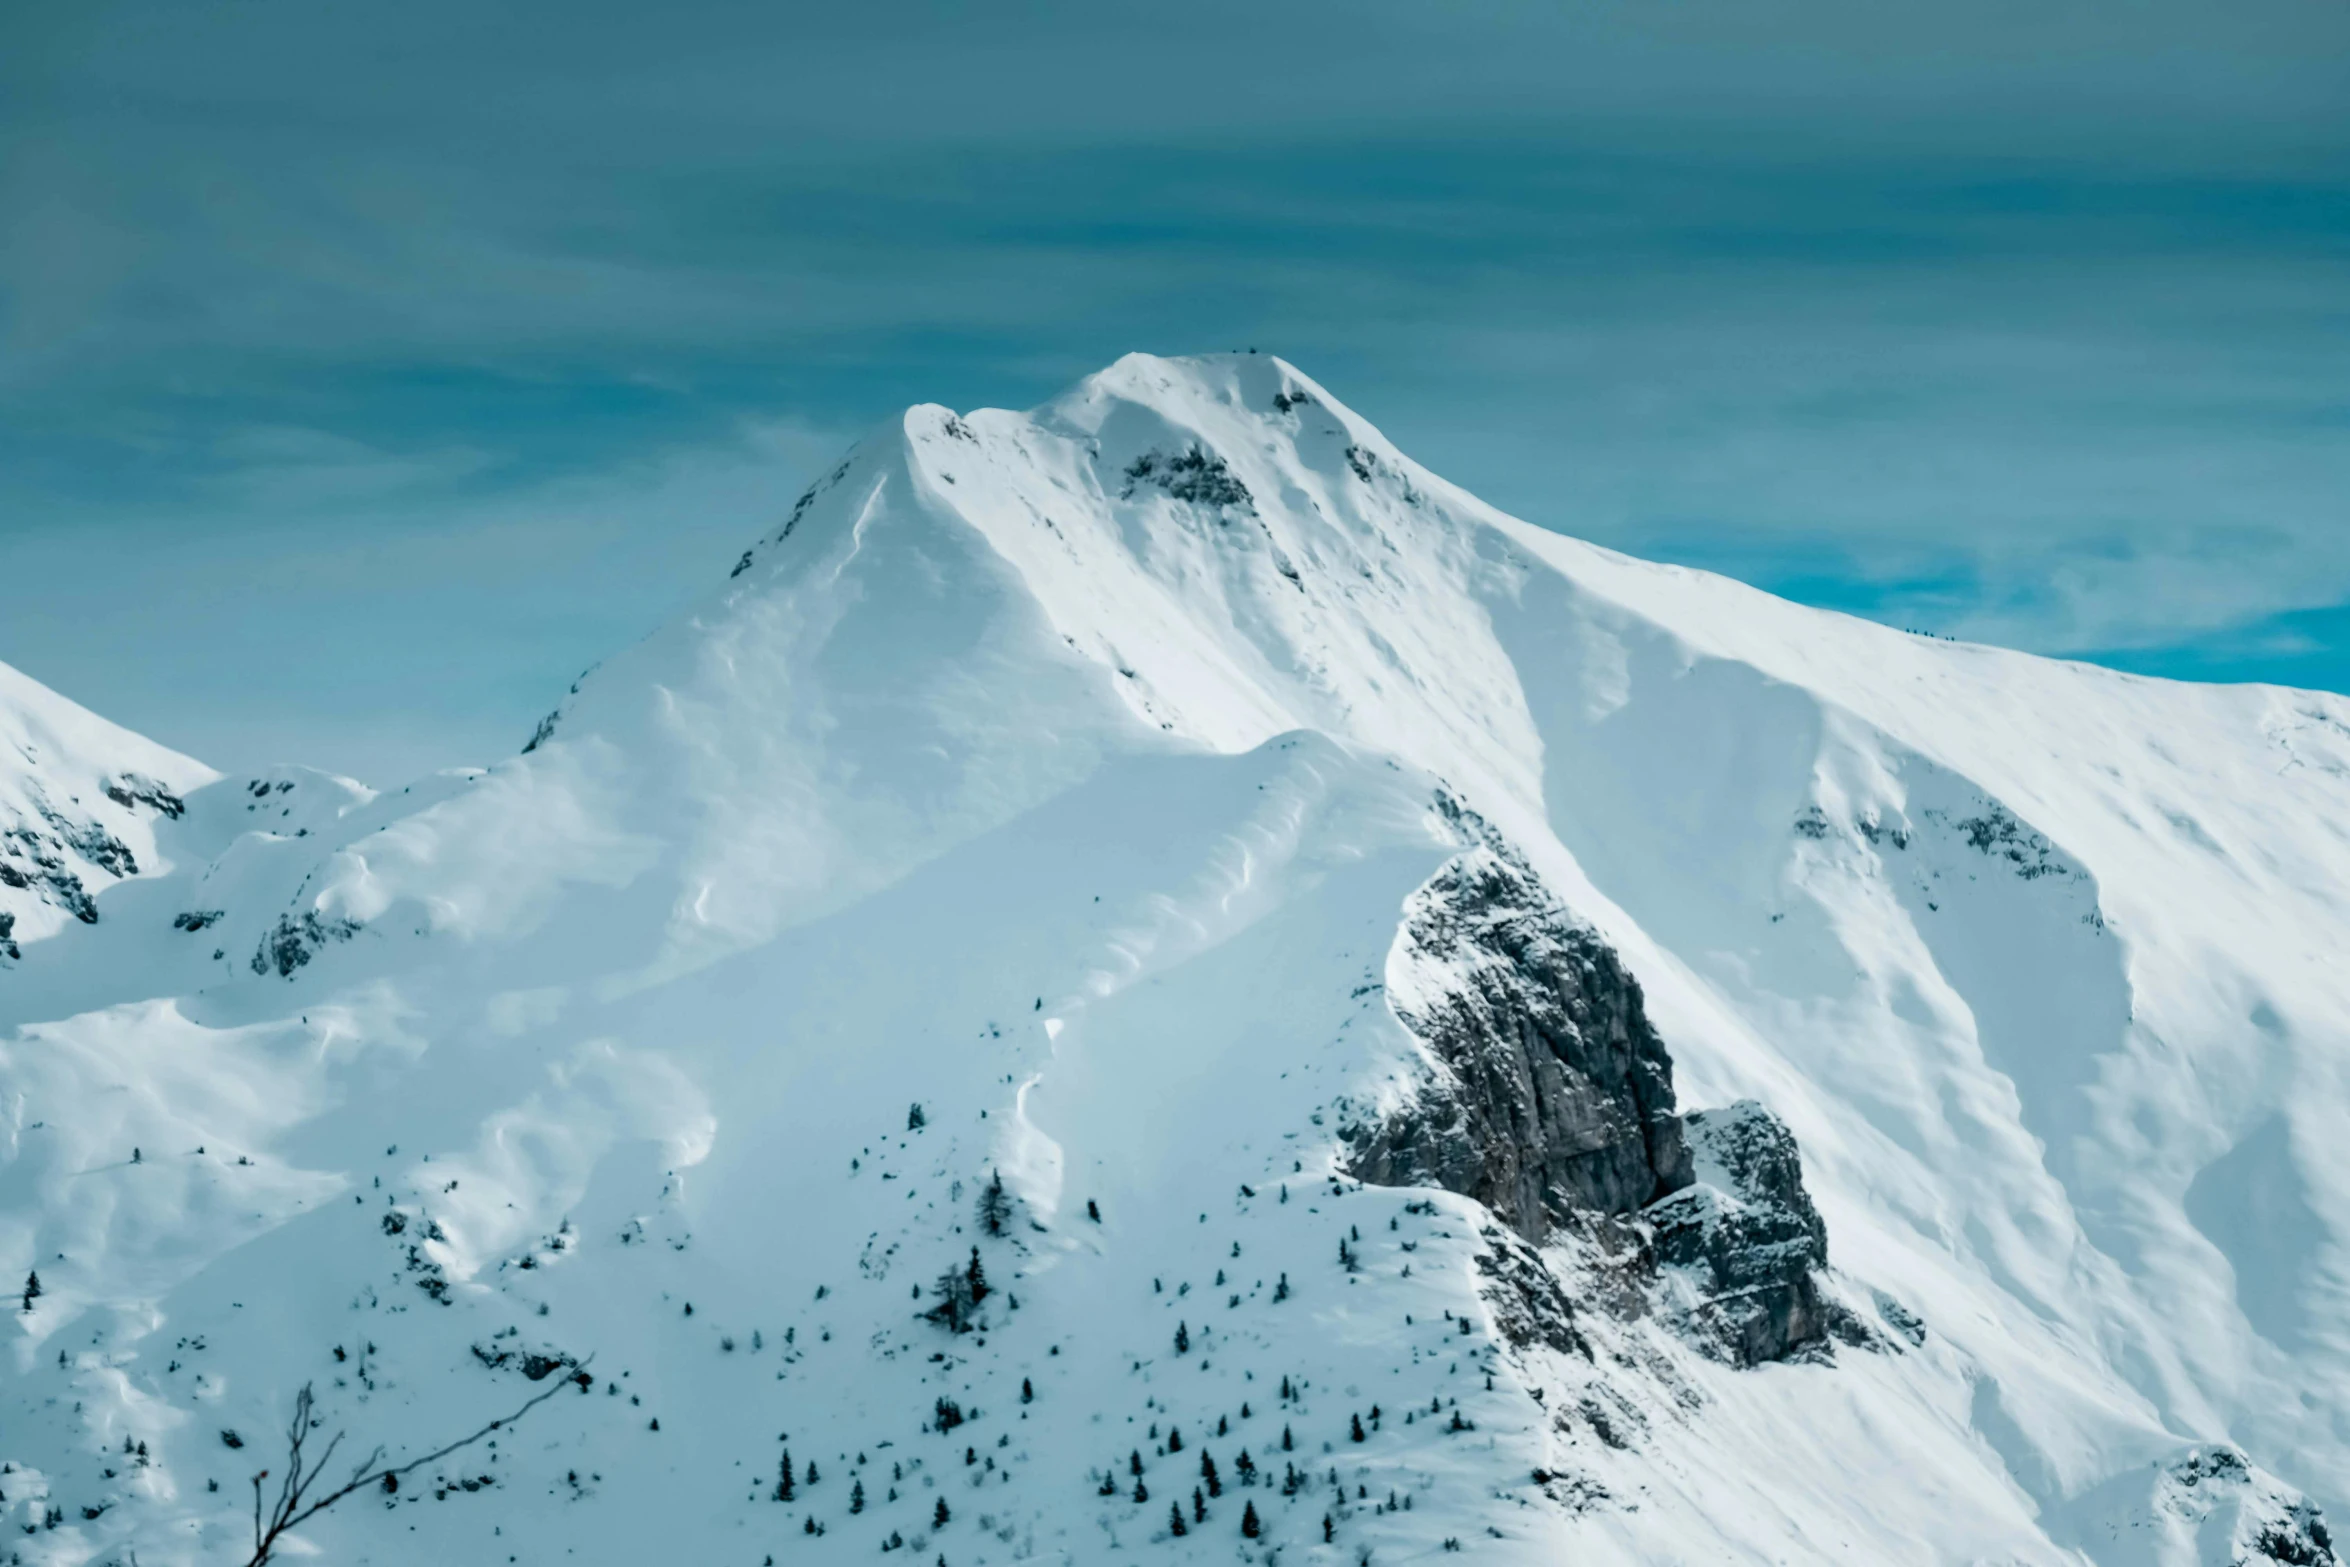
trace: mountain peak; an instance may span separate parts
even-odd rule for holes
[[[18,1355],[0,1390],[1,1513],[53,1561],[242,1558],[233,1451],[281,1431],[306,1392],[346,1451],[427,1454],[524,1412],[530,1431],[304,1524],[330,1559],[492,1560],[524,1538],[548,1559],[1083,1561],[1377,1560],[2249,1564],[2333,1562],[2322,1511],[2350,1499],[2341,1053],[2350,995],[2333,977],[2350,867],[2350,706],[2309,693],[2179,686],[1910,636],[1586,546],[1500,514],[1417,467],[1318,385],[1271,355],[1122,360],[1032,412],[913,407],[830,468],[688,613],[582,678],[520,756],[378,794],[300,771],[221,781],[36,693],[0,707],[20,796],[88,806],[140,871],[107,886],[100,921],[1,962],[0,1239]],[[48,852],[0,820],[0,867]]]

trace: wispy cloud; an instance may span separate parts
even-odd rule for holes
[[[2341,266],[2350,237],[2350,10],[2268,0],[1934,7],[1919,0],[1693,0],[1671,7],[1372,3],[1347,7],[1058,5],[797,7],[284,3],[192,8],[132,0],[52,10],[13,31],[0,71],[0,572],[112,580],[8,619],[0,654],[196,749],[295,748],[308,727],[341,725],[348,767],[378,775],[473,755],[725,557],[841,436],[910,401],[1028,404],[1122,351],[1264,346],[1301,361],[1433,466],[1530,519],[1901,623],[2158,667],[2324,673],[2325,606],[2350,602]],[[439,741],[369,741],[370,719],[401,710]]]

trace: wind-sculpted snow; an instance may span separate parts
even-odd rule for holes
[[[247,1562],[257,1472],[284,1475],[285,1424],[305,1383],[341,1459],[444,1456],[308,1519],[292,1538],[335,1562],[1293,1562],[2323,1563],[2350,1484],[2350,1168],[2344,1162],[2350,703],[2311,693],[2172,685],[1896,633],[1589,547],[1498,514],[1426,470],[1291,366],[1249,356],[1123,360],[1032,414],[918,407],[872,434],[728,559],[691,613],[581,677],[515,758],[374,791],[294,766],[223,778],[0,675],[0,1188],[11,1353],[0,1366],[0,1552],[39,1566]]]

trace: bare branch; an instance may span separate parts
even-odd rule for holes
[[[278,1502],[264,1523],[262,1486],[269,1472],[265,1470],[254,1476],[256,1546],[244,1567],[265,1567],[282,1537],[311,1518],[366,1486],[392,1481],[464,1449],[513,1424],[581,1378],[594,1356],[574,1364],[563,1378],[529,1398],[511,1413],[491,1421],[469,1434],[401,1465],[382,1467],[382,1449],[379,1445],[344,1485],[305,1504],[308,1493],[347,1433],[337,1431],[315,1462],[306,1465],[303,1450],[312,1423],[313,1391],[306,1383],[297,1395],[294,1419],[288,1431],[288,1471],[281,1485]]]

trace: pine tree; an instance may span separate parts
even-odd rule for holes
[[[1012,1202],[998,1171],[992,1172],[990,1181],[982,1190],[978,1200],[977,1215],[980,1226],[990,1236],[1002,1236],[1007,1232],[1012,1214]]]
[[[1144,1473],[1144,1467],[1137,1448],[1130,1453],[1130,1473],[1138,1478]]]
[[[795,1499],[795,1482],[792,1462],[787,1447],[780,1457],[778,1482],[774,1496],[775,1501],[789,1503]]]
[[[36,1271],[29,1271],[22,1292],[22,1311],[29,1314],[33,1308],[33,1303],[44,1293]]]
[[[1105,1470],[1098,1494],[1105,1497],[1115,1495],[1117,1491],[1117,1485],[1112,1472]]]
[[[1255,1539],[1261,1536],[1261,1524],[1252,1501],[1246,1504],[1240,1526],[1241,1533],[1246,1538]]]
[[[1030,1379],[1023,1377],[1020,1400],[1024,1404],[1032,1403],[1034,1399],[1033,1387]]]
[[[1149,1494],[1146,1486],[1141,1479],[1137,1478],[1134,1489],[1133,1499],[1137,1504],[1146,1503],[1149,1499]]]
[[[964,1268],[949,1269],[940,1275],[934,1287],[939,1297],[938,1303],[925,1313],[928,1318],[956,1333],[967,1331],[974,1323],[977,1305],[990,1291],[974,1247],[970,1263]]]
[[[849,1511],[852,1515],[861,1514],[865,1507],[865,1494],[861,1479],[854,1479],[852,1485],[852,1489],[849,1505]]]
[[[910,1105],[907,1121],[907,1128],[909,1132],[921,1130],[927,1123],[922,1106],[917,1102]]]
[[[1172,1453],[1182,1451],[1182,1444],[1179,1429],[1170,1426],[1167,1442],[1167,1452]]]
[[[1273,1299],[1274,1304],[1286,1301],[1290,1296],[1290,1290],[1285,1271],[1279,1277]]]
[[[1203,1450],[1202,1454],[1201,1471],[1208,1495],[1213,1497],[1221,1495],[1220,1477],[1211,1455]]]
[[[986,1280],[978,1248],[974,1246],[971,1250],[970,1260],[966,1272],[971,1301],[975,1304],[984,1300],[991,1291]]]
[[[1195,1486],[1193,1493],[1193,1502],[1194,1522],[1204,1523],[1206,1519],[1205,1499],[1200,1488]]]
[[[818,1482],[819,1477],[818,1464],[812,1459],[806,1467],[802,1479],[804,1484],[812,1486]]]
[[[950,1512],[948,1504],[942,1496],[937,1500],[934,1515],[933,1528],[942,1528],[950,1521]]]
[[[1360,1414],[1356,1413],[1350,1416],[1350,1440],[1357,1443],[1362,1443],[1367,1439]]]
[[[1294,1450],[1294,1444],[1290,1427],[1285,1424],[1283,1429],[1282,1442],[1282,1450],[1286,1452]]]
[[[1087,1215],[1090,1221],[1098,1223],[1102,1221],[1097,1202],[1090,1197],[1087,1201]]]
[[[1334,1536],[1334,1521],[1330,1514],[1326,1513],[1322,1521],[1325,1543],[1332,1543]]]
[[[1188,1354],[1189,1348],[1189,1339],[1187,1323],[1179,1322],[1174,1341],[1175,1350],[1178,1355]]]
[[[1175,1537],[1185,1536],[1188,1532],[1180,1502],[1171,1503],[1170,1532]]]

